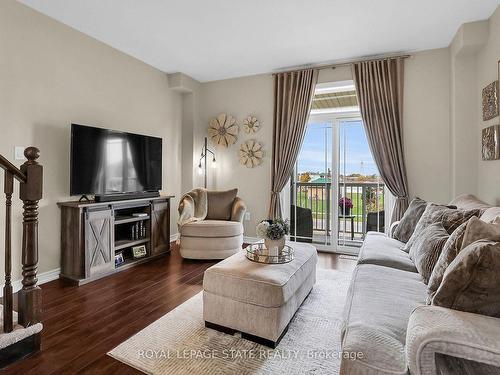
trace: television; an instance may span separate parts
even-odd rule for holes
[[[95,195],[97,201],[104,201],[106,196],[129,198],[142,194],[146,196],[158,195],[158,191],[162,189],[162,142],[161,138],[87,126],[71,124],[71,152],[70,195]]]

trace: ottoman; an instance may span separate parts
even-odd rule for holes
[[[245,251],[241,251],[211,267],[205,271],[203,283],[203,313],[206,327],[232,334],[238,331],[245,338],[275,348],[286,331],[289,323],[297,310],[311,290],[316,280],[317,251],[312,245],[292,242],[287,244],[295,249],[294,260],[284,264],[264,264],[253,262],[246,258]]]

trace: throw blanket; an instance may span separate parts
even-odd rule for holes
[[[180,234],[181,227],[186,224],[197,221],[201,221],[205,219],[207,214],[207,190],[202,188],[196,188],[185,194],[181,197],[178,209],[179,214],[178,225],[179,232]]]

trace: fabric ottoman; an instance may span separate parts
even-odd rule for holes
[[[246,258],[245,251],[241,251],[211,267],[205,271],[203,283],[203,313],[206,326],[231,334],[240,331],[243,337],[274,348],[278,344],[294,314],[310,292],[316,280],[317,251],[312,245],[300,243],[286,243],[294,249],[294,258],[291,262],[283,264],[264,264],[253,262]]]

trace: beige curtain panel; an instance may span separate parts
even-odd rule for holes
[[[394,58],[354,63],[352,67],[360,108],[369,144],[375,161],[382,178],[387,187],[396,198],[395,206],[393,210],[391,223],[401,218],[408,206],[408,186],[404,154],[403,143],[402,115],[403,109],[404,58]]]
[[[272,185],[269,218],[282,218],[282,210],[279,195],[291,175],[302,144],[317,80],[318,72],[317,68],[298,71],[275,74],[274,91],[275,100],[274,109],[272,166]]]

